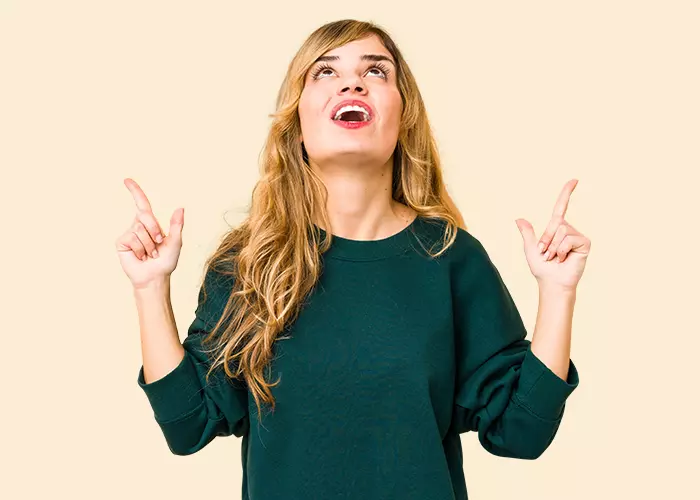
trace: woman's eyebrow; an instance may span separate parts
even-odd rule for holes
[[[395,65],[393,59],[385,55],[381,54],[364,54],[359,58],[364,61],[367,60],[375,62],[382,61],[387,61]],[[327,56],[321,56],[317,58],[314,64],[321,61],[334,61],[339,60],[339,56],[325,55]]]

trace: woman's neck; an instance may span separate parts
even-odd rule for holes
[[[393,159],[383,165],[374,167],[340,168],[332,166],[315,169],[328,190],[328,199],[326,207],[332,229],[331,233],[348,239],[365,240],[381,239],[396,233],[411,223],[417,214],[414,210],[392,199],[392,171]],[[319,221],[314,221],[318,226],[327,231]]]

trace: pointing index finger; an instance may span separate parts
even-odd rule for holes
[[[553,217],[564,218],[568,205],[571,194],[578,183],[578,179],[572,179],[566,183],[561,192],[558,198],[553,211]]]
[[[124,180],[124,183],[131,193],[135,201],[137,207],[139,211],[144,212],[148,211],[152,211],[151,206],[144,192],[140,187],[133,179],[128,178]]]

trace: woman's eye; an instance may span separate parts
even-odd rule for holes
[[[323,74],[328,71],[333,71],[331,67],[323,65],[319,67],[314,70],[311,76],[313,80],[315,80],[320,78],[323,76],[327,76]]]
[[[316,80],[317,79],[322,78],[326,76],[331,76],[334,71],[333,68],[326,66],[321,66],[315,70],[312,74],[312,79]],[[369,68],[366,73],[372,76],[379,76],[380,78],[387,79],[388,70],[385,69],[377,65]],[[372,70],[378,72],[377,74],[371,74]]]

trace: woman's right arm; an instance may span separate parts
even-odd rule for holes
[[[197,309],[194,321],[190,324],[184,343],[180,343],[170,303],[168,282],[135,291],[141,334],[143,364],[138,374],[138,384],[145,393],[154,412],[154,417],[159,426],[172,453],[179,455],[188,455],[199,451],[217,436],[242,436],[248,431],[248,393],[243,384],[228,380],[220,368],[212,373],[207,384],[206,376],[212,360],[203,349],[201,340],[211,329],[210,318],[219,312],[215,305],[221,301],[209,299]],[[219,282],[210,270],[206,279],[207,292],[215,298],[227,292],[224,288],[215,288]]]
[[[134,288],[134,293],[139,321],[144,377],[146,383],[151,383],[162,378],[172,371],[182,362],[185,352],[180,340],[171,304],[170,293],[170,280],[169,276],[142,288]]]
[[[228,283],[209,271],[205,278],[207,291],[217,299],[204,301],[201,289],[195,319],[188,329],[186,339],[181,344],[172,309],[170,297],[170,276],[176,267],[182,245],[182,231],[184,223],[184,209],[177,209],[171,218],[169,235],[165,235],[154,215],[147,197],[135,181],[127,178],[123,181],[135,199],[137,210],[136,216],[127,230],[116,239],[116,246],[121,266],[132,283],[138,313],[143,363],[138,375],[138,383],[147,396],[155,417],[172,452],[178,455],[192,454],[202,448],[217,436],[236,435],[240,437],[247,431],[248,394],[244,384],[234,383],[219,370],[212,373],[207,383],[206,376],[212,362],[200,344],[206,334],[211,331],[212,319],[222,312],[219,306],[230,291]]]

